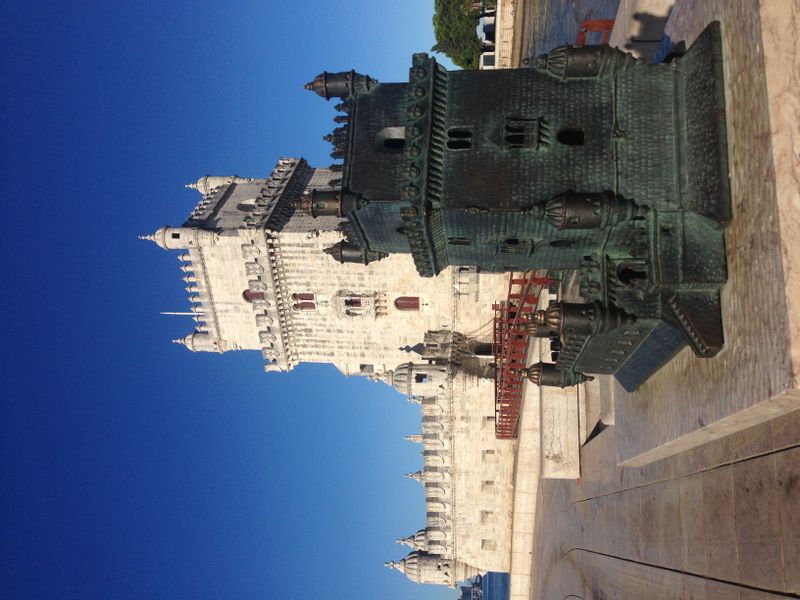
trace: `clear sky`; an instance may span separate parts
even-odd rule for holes
[[[0,598],[65,599],[455,598],[455,591],[415,585],[381,565],[406,553],[392,541],[425,525],[422,489],[401,474],[420,468],[419,448],[400,438],[419,429],[419,410],[386,386],[340,375],[332,367],[303,365],[290,374],[264,374],[259,353],[193,354],[169,341],[190,331],[189,318],[159,316],[159,310],[185,310],[188,304],[175,255],[135,238],[165,224],[181,224],[199,197],[182,185],[208,173],[265,177],[280,156],[303,156],[317,166],[330,165],[330,146],[320,138],[333,128],[334,107],[301,87],[319,71],[355,68],[384,81],[406,81],[411,53],[432,47],[432,0],[331,0],[226,2],[128,1],[41,2],[8,0],[0,12],[0,43],[3,47],[0,115],[5,224],[1,235],[4,329],[0,442]]]

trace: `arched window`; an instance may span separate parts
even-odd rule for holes
[[[294,293],[291,295],[291,299],[296,302],[304,302],[308,301],[313,302],[315,301],[315,294],[311,293]]]
[[[312,311],[316,309],[315,303],[308,301],[304,301],[302,302],[297,302],[292,306],[293,310],[298,311]]]
[[[405,143],[405,127],[399,126],[395,127],[386,127],[380,130],[376,135],[376,143],[379,151],[391,153],[402,153]]]
[[[420,311],[420,302],[419,297],[398,297],[394,302],[395,308],[399,310],[408,311]]]
[[[261,300],[265,300],[265,293],[248,289],[243,292],[242,296],[243,296],[244,300],[250,303]]]

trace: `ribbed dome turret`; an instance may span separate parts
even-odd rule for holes
[[[397,539],[395,543],[406,545],[416,550],[423,550],[427,549],[427,529],[421,529],[412,536]]]
[[[568,60],[568,47],[562,46],[555,49],[548,54],[543,54],[536,58],[534,62],[535,69],[548,72],[556,77],[561,78],[565,77]]]
[[[554,226],[560,229],[563,229],[566,221],[567,211],[566,199],[562,196],[559,196],[547,202],[545,206],[545,220]]]
[[[403,573],[412,581],[419,583],[453,585],[456,574],[453,570],[450,562],[437,555],[421,550],[415,550],[401,560],[396,562],[392,561],[385,563],[385,566]]]
[[[410,363],[403,363],[393,370],[393,381],[392,383],[396,390],[403,394],[408,395],[412,395],[412,388],[411,388],[413,373],[413,363],[409,362]]]
[[[312,91],[327,100],[331,99],[330,98],[327,87],[328,71],[324,71],[318,75],[309,83],[305,84],[304,88],[307,90]]]
[[[545,310],[538,310],[534,315],[534,324],[538,327],[543,327],[556,332],[560,331],[562,326],[562,308],[560,303],[553,303]]]

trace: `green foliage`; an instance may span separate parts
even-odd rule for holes
[[[457,65],[465,69],[478,69],[480,49],[480,42],[476,33],[477,21],[476,12],[472,7],[473,3],[462,0],[435,0],[435,13],[433,17],[433,23],[436,42],[431,51],[444,53]]]

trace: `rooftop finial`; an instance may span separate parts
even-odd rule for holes
[[[415,480],[416,481],[421,483],[423,479],[423,476],[422,471],[417,471],[412,473],[408,473],[404,474],[404,477]]]
[[[137,236],[139,240],[154,241],[155,241],[154,237],[151,233],[150,235]]]

